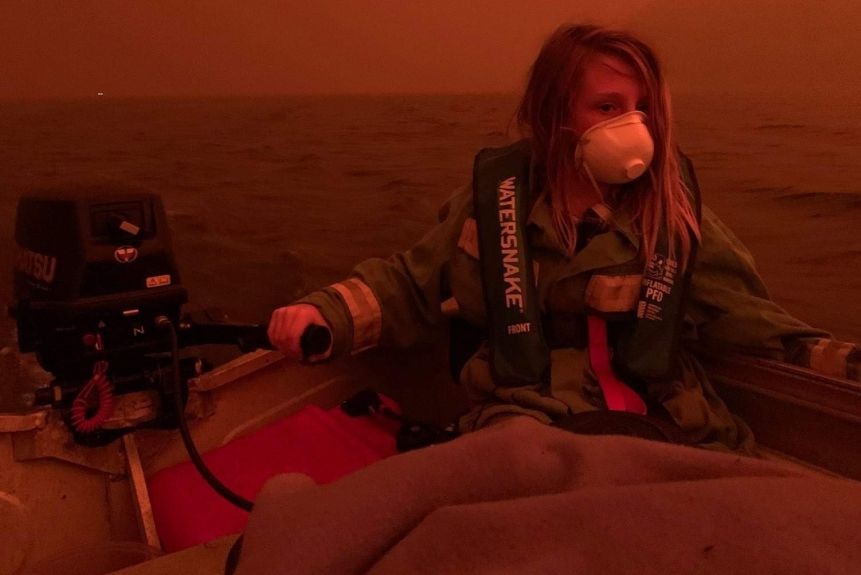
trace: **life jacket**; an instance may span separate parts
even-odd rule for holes
[[[532,385],[549,380],[550,350],[542,320],[526,232],[526,220],[538,195],[528,141],[522,140],[507,147],[483,149],[477,154],[474,164],[473,192],[483,290],[487,311],[491,370],[497,384],[515,386]],[[620,315],[626,318],[613,322],[615,344],[613,368],[624,380],[646,384],[672,377],[678,368],[677,353],[681,335],[685,304],[696,254],[695,240],[684,273],[679,274],[677,264],[668,255],[668,236],[663,230],[659,235],[655,254],[643,271],[634,317],[629,311]],[[679,152],[681,174],[691,194],[698,221],[700,217],[700,193],[691,162]],[[599,270],[602,276],[631,275],[631,262]]]

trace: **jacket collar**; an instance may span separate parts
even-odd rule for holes
[[[533,246],[540,249],[546,249],[567,257],[569,256],[553,225],[551,204],[549,195],[543,190],[534,203],[527,220],[527,226],[530,231],[530,239]],[[582,251],[578,253],[577,257],[588,251],[597,240],[599,247],[605,248],[609,247],[603,236],[614,236],[614,243],[628,244],[624,250],[626,259],[630,259],[630,253],[636,254],[639,250],[640,240],[634,231],[631,215],[628,210],[623,208],[612,212],[610,229],[607,233],[596,236]]]

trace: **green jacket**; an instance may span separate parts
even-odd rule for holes
[[[333,356],[377,346],[408,347],[439,333],[436,328],[454,311],[471,324],[483,325],[486,320],[477,250],[471,188],[467,186],[455,193],[441,210],[441,221],[412,248],[385,259],[370,259],[356,266],[349,279],[311,294],[302,301],[318,306],[333,330]],[[796,320],[770,299],[749,252],[710,209],[704,207],[701,226],[702,240],[696,261],[686,310],[687,338],[709,348],[741,351],[783,360],[800,353],[788,342],[817,340],[829,334]],[[550,208],[545,196],[539,197],[529,215],[527,231],[533,260],[538,265],[537,290],[543,314],[584,312],[586,300],[595,310],[595,299],[609,279],[613,293],[608,305],[633,311],[643,265],[638,260],[639,241],[626,212],[613,213],[614,228],[595,236],[579,253],[568,257],[552,226]],[[492,381],[486,344],[469,360],[460,372],[460,383],[466,387],[475,407],[459,421],[462,430],[476,430],[500,415],[527,414],[547,423],[557,416],[604,408],[602,392],[590,369],[587,349],[567,348],[551,350],[551,383],[527,387],[497,387]],[[750,430],[730,413],[714,391],[704,370],[690,353],[683,351],[681,378],[648,386],[649,401],[662,404],[693,442],[704,446],[749,451],[754,447]],[[622,278],[602,276],[601,270],[630,262],[631,275]],[[629,285],[628,295],[619,292],[619,285]],[[454,299],[444,302],[443,293],[450,293]]]

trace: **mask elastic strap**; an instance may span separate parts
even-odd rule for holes
[[[604,201],[604,196],[602,191],[592,173],[587,163],[583,160],[582,165],[591,182],[601,201]]]

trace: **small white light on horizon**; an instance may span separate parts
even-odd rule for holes
[[[104,96],[104,93],[102,92],[97,92],[97,96],[102,97],[100,96]]]

